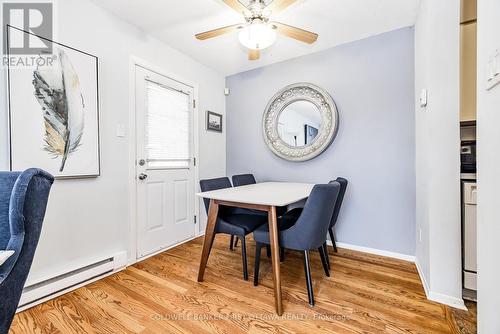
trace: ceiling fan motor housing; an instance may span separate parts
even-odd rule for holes
[[[252,0],[248,7],[248,9],[251,15],[245,17],[245,18],[248,22],[252,22],[252,21],[257,19],[264,20],[269,20],[268,16],[271,14],[270,12],[265,15],[264,12],[266,6],[263,0]]]

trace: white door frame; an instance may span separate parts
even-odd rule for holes
[[[193,111],[193,130],[194,134],[193,143],[193,150],[196,161],[194,168],[193,192],[196,192],[199,181],[199,137],[200,133],[199,122],[199,86],[197,83],[181,78],[176,75],[166,72],[161,68],[135,56],[131,56],[129,64],[129,132],[128,136],[129,144],[129,243],[128,266],[162,252],[170,248],[178,246],[177,244],[137,260],[137,228],[138,224],[137,209],[137,203],[136,156],[136,84],[135,67],[139,66],[163,76],[193,88],[195,104]],[[195,233],[194,238],[183,241],[182,243],[189,241],[203,233],[200,229],[200,213],[199,215],[200,202],[196,196],[194,198],[194,211],[197,221],[194,227]]]

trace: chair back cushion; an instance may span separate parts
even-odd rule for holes
[[[340,184],[340,189],[339,194],[336,201],[333,214],[331,219],[330,226],[331,227],[332,227],[336,224],[339,214],[343,201],[346,191],[348,183],[348,180],[344,178],[340,177],[339,177],[334,181],[330,181],[330,183],[337,182]]]
[[[327,184],[315,185],[305,204],[304,208],[296,224],[287,230],[282,232],[282,237],[283,247],[291,249],[302,250],[311,250],[319,248],[326,240],[327,232],[334,208],[335,203],[340,190],[340,184],[337,182]]]
[[[256,182],[256,180],[253,174],[243,174],[239,175],[236,175],[232,176],[233,185],[234,187],[248,185],[257,183]]]
[[[200,180],[200,188],[202,192],[204,192],[216,190],[220,189],[231,188],[232,186],[230,181],[228,177],[220,177],[222,178],[218,178],[210,179]],[[207,197],[203,199],[206,211],[208,214],[208,212],[210,201]]]

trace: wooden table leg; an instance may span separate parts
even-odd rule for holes
[[[204,238],[203,247],[199,269],[198,278],[198,282],[202,282],[203,280],[205,270],[206,266],[210,253],[212,247],[215,234],[215,230],[218,212],[219,205],[212,199],[210,202],[207,221],[206,229]]]
[[[272,262],[275,304],[277,314],[281,316],[283,313],[281,286],[280,263],[279,249],[278,228],[277,223],[276,208],[272,205],[268,213],[269,227],[269,231],[271,251]]]

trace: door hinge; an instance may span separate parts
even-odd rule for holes
[[[193,160],[193,165],[196,166],[197,160],[196,162],[196,157],[194,157]]]
[[[197,217],[198,216],[194,215],[194,224],[197,224]]]
[[[196,108],[196,100],[193,99],[193,108]]]

